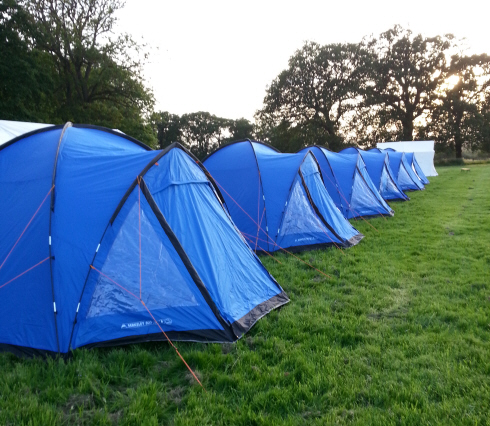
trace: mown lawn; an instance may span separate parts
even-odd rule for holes
[[[77,350],[70,361],[20,360],[9,354],[0,354],[0,424],[242,424],[246,425],[297,424],[457,424],[482,425],[490,423],[490,165],[473,165],[470,172],[461,172],[459,167],[442,167],[425,191],[410,193],[412,201],[392,204],[396,212],[393,218],[354,222],[366,237],[359,245],[343,252],[333,249],[302,254],[302,258],[332,276],[327,278],[293,258],[280,254],[275,256],[282,264],[264,256],[263,261],[290,296],[291,303],[265,317],[239,342],[227,345],[177,344],[180,351],[202,380],[207,393],[195,382],[173,350],[165,343],[140,345],[102,350]]]

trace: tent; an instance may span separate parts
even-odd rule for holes
[[[399,187],[404,191],[410,191],[423,190],[424,186],[415,174],[407,160],[406,155],[402,152],[398,152],[389,148],[383,151],[387,153],[391,168],[397,180]],[[374,147],[371,151],[376,150],[380,152],[382,151]]]
[[[161,151],[153,151],[130,137],[105,129],[68,123],[64,126],[51,127],[25,135],[2,146],[0,152],[0,315],[0,349],[23,355],[62,354],[79,347],[96,347],[165,339],[164,331],[171,340],[210,342],[234,341],[251,328],[256,321],[273,309],[289,301],[286,294],[263,266],[228,216],[218,189],[207,177],[203,166],[180,145],[174,144]]]
[[[375,186],[378,190],[383,198],[388,201],[402,201],[409,200],[409,198],[398,185],[397,181],[389,164],[388,154],[377,151],[365,151],[358,148],[349,147],[339,152],[343,154],[360,154],[365,164],[370,177]]]
[[[434,157],[435,153],[434,148],[434,141],[405,141],[401,142],[386,142],[377,144],[377,148],[384,149],[391,148],[399,152],[414,152],[416,159],[422,170],[425,176],[438,176],[437,172],[434,166]]]
[[[358,243],[362,236],[343,216],[329,195],[324,185],[317,161],[311,152],[294,154],[283,154],[263,143],[246,140],[236,142],[223,146],[207,157],[203,162],[222,191],[227,206],[233,220],[253,249],[269,252],[285,249],[292,251],[298,251],[319,248],[330,245],[334,245],[347,247]]]
[[[415,174],[424,185],[426,185],[430,183],[429,181],[423,172],[418,163],[414,153],[405,152],[405,155],[407,159],[408,164],[411,166]]]
[[[0,146],[10,140],[14,138],[23,134],[28,133],[35,130],[51,126],[51,124],[35,123],[27,122],[23,122],[4,120],[0,120]]]
[[[316,146],[303,148],[300,152],[312,151],[318,161],[327,190],[337,206],[347,219],[363,216],[394,215],[393,211],[386,203],[374,185],[367,171],[363,160],[359,154],[355,155],[340,154],[332,152],[322,147]]]

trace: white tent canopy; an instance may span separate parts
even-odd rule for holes
[[[434,166],[434,141],[402,141],[400,142],[391,142],[377,143],[377,148],[382,149],[392,148],[393,149],[400,152],[413,152],[419,165],[426,176],[437,176],[438,174]]]
[[[0,120],[0,145],[16,137],[21,135],[44,127],[51,126],[51,124],[34,123],[26,122],[9,121],[5,120]]]

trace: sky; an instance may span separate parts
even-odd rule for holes
[[[287,68],[289,58],[307,41],[314,41],[320,44],[358,42],[365,36],[380,34],[397,24],[428,37],[452,32],[458,39],[464,38],[469,53],[490,53],[490,33],[488,29],[489,0],[441,1],[437,0],[387,1],[382,0],[320,1],[305,0],[293,1],[262,0],[232,1],[205,0],[199,1],[175,0],[171,2],[164,0],[126,0],[126,6],[117,13],[118,21],[116,32],[130,33],[136,41],[147,44],[150,55],[144,70],[147,85],[153,89],[156,101],[155,110],[179,114],[204,111],[229,119],[245,118],[252,121],[255,111],[261,108],[267,87],[280,72]]]

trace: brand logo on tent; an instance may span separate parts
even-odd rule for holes
[[[121,329],[134,329],[143,327],[148,326],[157,325],[154,321],[150,320],[145,320],[147,321],[138,321],[130,323],[124,323],[121,325]],[[164,318],[166,319],[161,319],[157,321],[159,323],[165,325],[171,325],[172,323],[172,319],[170,318]]]
[[[314,238],[312,237],[305,237],[301,238],[295,239],[295,242],[312,241],[314,241]]]

